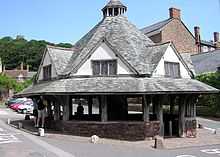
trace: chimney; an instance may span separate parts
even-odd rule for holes
[[[29,72],[29,66],[28,64],[26,68],[27,72]]]
[[[196,26],[194,27],[195,39],[196,44],[200,44],[201,39],[200,32],[200,27]]]
[[[176,8],[173,8],[173,7],[169,9],[170,17],[171,18],[179,19],[180,21],[181,17],[181,10]]]
[[[20,70],[24,70],[24,66],[23,62],[21,62],[20,69]]]
[[[220,49],[220,37],[219,32],[214,32],[214,42],[216,49]]]
[[[219,32],[214,32],[214,41],[215,43],[220,42],[220,41],[219,38],[220,40],[219,36]]]

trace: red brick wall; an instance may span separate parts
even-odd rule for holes
[[[193,37],[187,30],[181,22],[181,21],[177,19],[173,19],[170,23],[166,25],[162,32],[162,42],[172,41],[173,42],[175,46],[178,51],[178,52],[182,53],[189,52],[198,52],[198,48],[195,44],[195,40]]]

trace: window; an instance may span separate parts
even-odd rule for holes
[[[43,69],[43,80],[50,80],[51,78],[51,65],[47,65],[49,66],[44,66]]]
[[[168,77],[176,78],[180,78],[180,67],[179,63],[171,62],[165,62],[165,76]]]
[[[217,72],[220,72],[220,67],[217,67]]]
[[[95,60],[97,61],[92,61],[92,63],[93,75],[104,76],[116,75],[117,73],[117,61],[115,60]]]

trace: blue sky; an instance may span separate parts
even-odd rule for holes
[[[109,0],[0,0],[0,37],[9,36],[15,37],[17,35],[23,35],[28,39],[40,39],[58,43],[61,42],[67,42],[74,43],[78,40],[102,19],[101,9]],[[213,39],[213,32],[216,31],[220,32],[220,0],[120,0],[128,6],[128,10],[127,15],[130,21],[135,24],[140,28],[168,18],[168,8],[173,7],[181,8],[182,14],[182,18],[184,22],[192,32],[195,25],[200,25],[203,39],[208,40]]]

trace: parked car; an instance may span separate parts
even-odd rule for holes
[[[10,107],[12,109],[16,111],[17,111],[19,105],[22,105],[23,102],[19,102],[17,103],[11,104]]]
[[[20,113],[26,114],[27,113],[33,114],[34,104],[33,106],[33,101],[31,100],[32,101],[28,100],[30,101],[25,101],[25,102],[18,106],[17,107],[17,111]]]
[[[14,110],[17,111],[18,111],[19,108],[18,107],[22,105],[29,104],[31,104],[32,103],[33,105],[33,101],[30,99],[25,99],[25,102],[24,99],[22,100],[23,99],[20,100],[15,103],[10,105],[9,107]]]
[[[25,98],[12,98],[8,99],[8,101],[4,104],[9,107],[10,107],[10,105],[18,103],[23,101],[27,101],[29,99]]]

